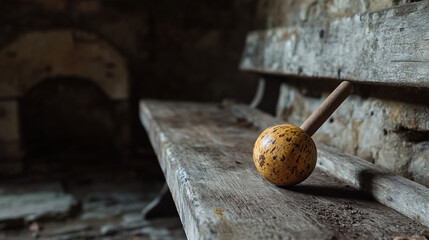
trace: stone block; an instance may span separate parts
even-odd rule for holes
[[[409,167],[409,171],[411,175],[412,175],[415,181],[424,185],[428,186],[429,180],[429,143],[426,143],[425,146],[420,155],[415,158],[411,163]]]
[[[76,210],[78,203],[76,199],[72,195],[64,193],[60,184],[58,182],[53,184],[25,185],[4,185],[0,186],[0,191],[2,194],[0,197],[0,228],[16,227],[17,222],[22,223],[26,223],[37,220],[46,219],[63,219],[71,214]]]

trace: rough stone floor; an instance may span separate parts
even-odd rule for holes
[[[130,239],[134,240],[143,239],[187,239],[177,213],[170,217],[160,217],[148,220],[143,220],[141,214],[142,209],[149,203],[162,187],[162,182],[159,178],[155,181],[144,179],[138,172],[138,168],[131,166],[131,170],[111,164],[97,166],[96,164],[89,167],[78,168],[61,174],[62,178],[66,175],[66,180],[50,175],[43,177],[43,173],[53,169],[48,169],[33,171],[31,176],[12,179],[1,179],[0,184],[0,240],[7,239],[61,239],[65,240],[74,239]]]

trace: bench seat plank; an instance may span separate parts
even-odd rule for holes
[[[176,205],[188,239],[314,239],[387,238],[397,235],[408,235],[421,234],[425,227],[401,214],[369,198],[357,190],[331,177],[318,168],[306,181],[290,189],[276,187],[263,179],[253,165],[252,156],[253,144],[261,130],[248,122],[235,116],[218,104],[151,101],[147,100],[140,103],[140,118],[148,133]]]
[[[317,166],[327,173],[374,198],[377,201],[385,205],[398,211],[403,214],[420,222],[429,227],[429,189],[424,186],[398,175],[394,174],[358,157],[341,152],[333,148],[317,142],[316,143],[318,153]],[[241,118],[246,119],[262,130],[274,125],[284,124],[285,122],[268,114],[252,108],[247,105],[224,101],[222,105],[235,116]]]

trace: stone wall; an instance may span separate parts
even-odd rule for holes
[[[99,0],[17,0],[15,1],[0,1],[0,173],[20,173],[22,168],[21,160],[25,153],[21,135],[20,102],[29,91],[47,79],[57,78],[84,79],[97,85],[114,102],[115,123],[114,130],[117,134],[117,144],[136,154],[148,152],[150,146],[138,117],[138,100],[144,98],[171,99],[201,101],[220,101],[224,98],[232,97],[244,101],[250,101],[256,86],[256,76],[238,71],[238,65],[245,37],[248,31],[253,28],[255,22],[256,0],[191,1],[152,1],[130,0],[121,1]]]
[[[113,45],[127,59],[131,81],[133,98],[156,98],[213,101],[219,101],[226,97],[233,97],[244,101],[251,99],[253,92],[249,89],[256,86],[257,77],[237,70],[247,32],[255,28],[256,22],[255,15],[257,0],[189,1],[169,1],[165,0],[155,1],[128,0],[122,1],[98,0],[17,0],[17,1],[0,1],[0,49],[9,44],[26,32],[64,29],[85,31],[98,36]]]

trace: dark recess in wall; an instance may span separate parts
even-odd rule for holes
[[[21,131],[23,135],[23,145],[26,150],[27,154],[33,157],[44,155],[50,155],[78,153],[83,154],[96,151],[110,151],[114,149],[114,130],[115,125],[114,120],[113,103],[97,85],[87,80],[72,78],[60,77],[62,78],[48,79],[43,81],[31,89],[21,100],[20,109]]]

